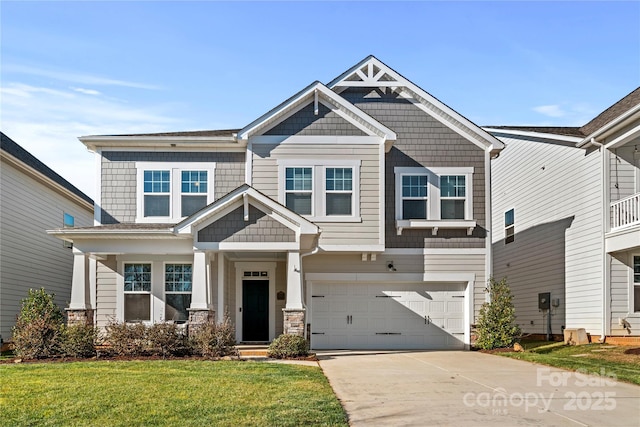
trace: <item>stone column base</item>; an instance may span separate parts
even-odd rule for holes
[[[210,324],[215,323],[215,311],[210,309],[188,309],[189,315],[188,328],[188,332],[190,336],[201,326],[206,324]]]
[[[80,325],[87,325],[92,326],[94,317],[94,309],[69,309],[65,309],[67,316],[67,326]]]
[[[304,336],[305,314],[305,309],[288,309],[283,309],[284,320],[284,324],[283,333],[293,335]]]

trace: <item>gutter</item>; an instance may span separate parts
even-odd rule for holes
[[[318,232],[318,236],[315,248],[310,251],[306,253],[300,254],[300,275],[301,281],[303,285],[305,284],[303,262],[303,258],[308,256],[317,254],[320,250],[320,244],[319,246],[320,236],[323,230],[319,229]],[[305,293],[303,291],[301,297],[303,307],[305,311],[305,324],[303,332],[303,336],[306,341],[307,339],[306,314],[307,308],[305,299],[306,295],[306,286],[304,286]]]

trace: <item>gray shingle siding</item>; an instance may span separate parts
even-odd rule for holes
[[[314,115],[314,104],[309,104],[288,118],[279,123],[264,133],[264,135],[327,135],[350,136],[360,136],[365,135],[365,133],[332,111],[323,104],[319,104],[318,115]]]
[[[249,206],[249,221],[244,221],[244,208],[240,207],[208,226],[198,232],[198,242],[295,242],[295,234],[293,231],[255,207]]]
[[[109,151],[102,154],[102,197],[102,224],[109,224],[134,222],[136,215],[136,175],[135,162],[141,161],[152,162],[216,162],[214,182],[215,188],[213,196],[217,199],[244,183],[245,153],[213,152],[127,152]]]
[[[485,194],[484,151],[393,92],[367,88],[350,88],[341,93],[342,96],[379,121],[396,132],[397,140],[390,152],[386,155],[385,188],[386,197],[385,208],[386,219],[385,230],[386,246],[392,248],[485,248]],[[473,184],[473,201],[474,219],[479,223],[472,236],[466,236],[466,230],[439,230],[437,237],[432,235],[430,230],[403,230],[402,235],[397,237],[395,225],[395,179],[394,170],[395,166],[408,167],[422,166],[429,167],[474,167]]]

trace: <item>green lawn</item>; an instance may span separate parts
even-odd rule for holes
[[[208,425],[253,426],[347,425],[345,413],[319,367],[238,361],[99,361],[93,362],[14,364],[0,364],[0,404],[1,424],[9,426],[202,426]]]
[[[591,373],[608,375],[613,374],[620,380],[640,385],[640,355],[625,354],[625,351],[633,347],[595,344],[576,346],[567,346],[562,343],[542,343],[538,342],[526,343],[522,344],[526,351],[518,353],[513,352],[495,353],[499,355],[561,368],[584,371]]]

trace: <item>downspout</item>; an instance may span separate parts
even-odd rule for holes
[[[319,229],[318,236],[316,242],[315,248],[309,252],[300,254],[300,275],[302,283],[302,296],[301,294],[302,305],[305,311],[305,323],[303,336],[306,341],[307,339],[307,329],[306,324],[307,326],[306,314],[307,310],[306,301],[306,283],[304,278],[303,263],[303,258],[308,256],[317,254],[320,250],[319,244],[320,236],[322,230]]]
[[[602,292],[602,309],[601,334],[599,342],[604,342],[606,338],[608,326],[607,321],[610,309],[609,303],[610,293],[610,264],[608,261],[609,257],[606,251],[606,246],[605,235],[610,226],[610,210],[609,205],[610,193],[610,163],[607,155],[608,151],[604,147],[602,143],[596,141],[595,138],[591,138],[590,145],[598,147],[601,153],[601,165],[602,173],[604,178],[601,182],[602,188],[601,195],[603,220],[601,229],[602,273],[602,283],[603,287]]]

